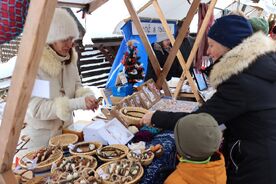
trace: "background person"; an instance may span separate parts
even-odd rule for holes
[[[164,32],[162,33],[157,34],[157,38],[156,42],[152,44],[153,51],[154,51],[161,68],[163,68],[168,56],[171,49],[171,43],[166,33]],[[175,59],[166,78],[167,81],[171,79],[173,77],[180,77],[182,73],[182,69],[177,59]],[[155,73],[151,63],[149,59],[148,61],[147,72],[145,77],[145,81],[146,81],[152,78],[155,82],[157,81],[157,77]]]

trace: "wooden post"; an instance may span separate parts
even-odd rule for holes
[[[97,9],[108,1],[109,0],[95,0],[93,1],[89,4],[88,13],[91,13]]]
[[[202,40],[204,33],[206,30],[213,12],[214,8],[216,4],[217,0],[211,0],[211,2],[208,8],[207,12],[203,21],[200,29],[198,33],[194,44],[191,52],[188,59],[186,67],[187,66],[189,69],[191,65],[193,60],[194,60],[196,53],[199,47],[200,43]],[[178,96],[179,93],[181,89],[184,82],[185,77],[185,73],[183,72],[181,76],[180,80],[176,88],[174,95]]]
[[[137,14],[132,5],[131,0],[124,0],[125,3],[133,21],[144,45],[149,56],[150,61],[156,74],[156,76],[159,76],[161,73],[161,69],[158,61],[154,52],[148,39],[146,34],[143,29],[139,18]],[[163,89],[165,93],[165,95],[170,96],[171,96],[171,94],[168,86],[166,82],[164,82],[163,84],[158,87],[162,86]]]
[[[186,74],[186,76],[192,89],[194,96],[198,102],[201,100],[200,96],[199,96],[197,88],[189,71],[189,69],[186,65],[185,59],[184,59],[182,54],[178,49],[177,53],[177,57],[179,62],[180,63],[183,70]],[[162,24],[169,38],[172,45],[174,45],[175,41],[175,40],[164,15],[157,0],[154,0],[153,3],[153,5],[156,10],[156,11],[160,18]],[[169,71],[170,69],[172,67],[169,67]],[[174,97],[176,97],[175,94]],[[165,77],[166,78],[167,74]]]
[[[200,3],[200,0],[194,0],[183,23],[179,31],[179,33],[173,46],[166,61],[164,65],[162,74],[159,77],[157,81],[157,86],[161,85],[167,75],[172,64],[175,58],[176,54],[180,47],[182,42],[186,35],[189,28],[189,26],[197,10]]]
[[[151,0],[144,5],[138,10],[135,12],[138,14],[143,11],[148,7],[151,5],[152,5],[153,0]],[[126,19],[123,20],[126,22],[130,20],[132,18],[130,17]]]
[[[0,152],[0,180],[1,184],[11,184],[15,183],[14,176],[10,171],[16,147],[19,137],[28,104],[31,94],[37,71],[49,28],[57,2],[56,0],[31,0],[24,29],[22,41],[20,46],[16,64],[13,74],[11,84],[8,95],[0,132],[1,137],[0,142],[1,147]]]
[[[13,184],[17,183],[17,182],[13,173],[11,169],[5,172],[0,174],[0,184]]]

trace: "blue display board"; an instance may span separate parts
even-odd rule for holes
[[[138,56],[140,56],[140,58],[139,62],[143,63],[144,70],[145,74],[146,72],[148,61],[148,55],[139,35],[138,35],[136,30],[133,29],[134,25],[132,21],[128,21],[121,29],[125,38],[122,41],[114,61],[112,66],[106,86],[106,88],[110,88],[115,86],[116,78],[119,73],[123,70],[123,66],[121,62],[122,59],[124,54],[127,50],[127,42],[130,40],[136,40],[139,42],[135,44],[137,46],[138,52]],[[157,20],[153,20],[151,21],[141,21],[143,27],[145,31],[146,32],[150,43],[152,43],[156,41],[156,32],[162,32],[163,30],[162,25],[160,28],[161,22]],[[168,23],[171,29],[174,33],[175,35],[176,27],[176,21],[168,21]]]

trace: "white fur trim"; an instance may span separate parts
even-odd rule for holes
[[[79,32],[77,24],[73,18],[65,9],[57,8],[56,7],[55,13],[52,20],[49,32],[48,31],[47,41],[45,42],[49,43],[53,43],[57,41],[68,39],[69,37],[73,37],[74,39],[78,39],[79,37]]]
[[[56,115],[62,120],[66,122],[69,122],[71,120],[72,116],[72,111],[70,109],[69,101],[68,97],[59,97],[55,99]]]
[[[46,45],[43,51],[42,57],[40,63],[40,67],[41,69],[52,77],[55,77],[59,75],[61,71],[62,67],[62,63],[61,62],[67,59],[69,59],[69,57],[62,57],[57,54],[49,45]],[[71,60],[72,63],[76,64],[77,63],[78,55],[74,48],[73,50]]]
[[[75,96],[76,98],[81,97],[90,96],[94,96],[94,93],[88,88],[80,87],[82,88],[77,89],[75,93]]]
[[[220,62],[215,65],[211,72],[210,78],[210,82],[212,86],[216,88],[218,85],[222,83],[228,79],[232,76],[240,73],[247,68],[253,63],[255,62],[257,57],[266,54],[266,53],[276,51],[276,42],[262,33],[263,32],[259,32],[246,39],[239,45],[235,47],[224,55]]]

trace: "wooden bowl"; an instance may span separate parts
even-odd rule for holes
[[[139,107],[124,107],[120,109],[119,113],[122,118],[124,121],[128,126],[133,125],[139,125],[139,123],[141,119],[144,115],[145,114],[150,111],[147,111],[149,110]]]
[[[73,149],[69,149],[70,154],[75,155],[92,155],[96,154],[96,151],[97,149],[101,149],[102,148],[102,144],[98,142],[82,142],[78,143],[74,145],[76,147]],[[77,152],[77,148],[83,149],[83,150],[85,149],[89,149],[89,144],[93,144],[95,145],[95,149],[88,151],[81,152]]]
[[[97,155],[99,159],[105,162],[114,161],[124,158],[128,153],[129,150],[127,146],[119,144],[115,144],[111,145],[103,147],[102,148],[97,150]],[[113,149],[112,148],[118,149],[124,152],[124,153],[117,157],[111,158],[107,158],[103,157],[101,153],[102,153],[103,150],[109,149],[109,148]]]
[[[136,161],[130,161],[126,159],[122,159],[122,160],[108,162],[100,166],[96,171],[96,178],[100,178],[99,172],[100,173],[107,173],[105,174],[110,175],[108,167],[109,168],[111,164],[115,164],[119,162],[125,162],[134,163],[139,167],[139,171],[138,172],[131,181],[126,182],[122,182],[122,183],[129,184],[134,184],[139,182],[139,181],[142,177],[144,173],[144,170],[140,162]],[[110,184],[115,183],[111,181],[106,179],[102,178],[104,184]],[[119,174],[118,174],[116,175],[123,176]]]
[[[78,140],[78,136],[74,134],[62,134],[51,138],[49,141],[49,146],[56,146],[54,147],[59,146],[63,148],[61,149],[67,149],[69,144],[75,144]]]
[[[55,150],[57,151],[53,154],[47,159],[46,160],[39,163],[35,166],[35,168],[29,170],[33,170],[33,172],[40,172],[47,171],[51,169],[52,164],[60,160],[63,156],[63,151],[59,150]],[[29,169],[27,165],[23,160],[24,160],[24,158],[32,159],[33,157],[37,152],[38,151],[32,151],[24,156],[20,159],[19,164],[22,168],[27,169]]]
[[[152,151],[148,151],[150,152],[150,157],[146,159],[140,158],[135,158],[131,155],[134,154],[138,154],[136,155],[143,154],[147,151],[144,150],[142,151],[140,152],[142,153],[136,153],[138,152],[131,151],[127,154],[127,158],[130,160],[136,160],[140,162],[141,162],[142,165],[147,166],[151,164],[154,158],[154,153]]]

